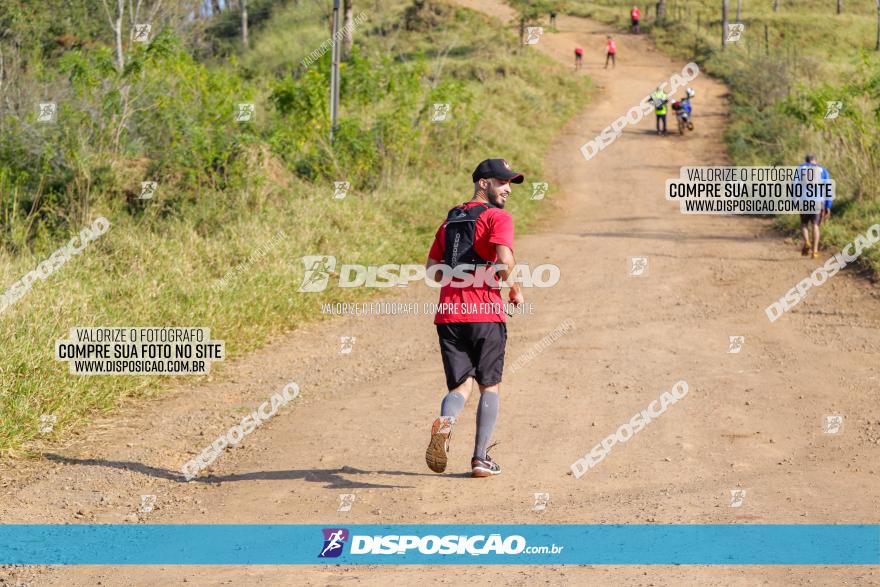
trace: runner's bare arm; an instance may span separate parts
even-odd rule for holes
[[[516,262],[512,250],[505,245],[496,244],[497,263],[496,266],[498,275],[507,283]],[[518,306],[524,302],[524,297],[519,283],[508,284],[510,288],[509,299],[513,304]]]
[[[436,282],[440,281],[442,277],[442,273],[439,269],[435,269],[434,267],[441,264],[441,261],[434,259],[429,256],[425,265],[426,269],[426,274],[428,278]]]

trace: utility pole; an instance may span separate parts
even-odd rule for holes
[[[339,91],[340,38],[339,40],[340,0],[334,0],[333,4],[332,23],[332,40],[330,94],[330,115],[331,121],[329,138],[332,145],[334,133],[337,127]]]

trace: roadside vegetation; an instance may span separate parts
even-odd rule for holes
[[[339,127],[332,145],[328,139],[330,50],[308,65],[303,60],[329,38],[327,3],[302,0],[250,0],[248,47],[244,46],[238,10],[203,11],[207,2],[183,1],[153,15],[149,42],[131,42],[126,15],[119,33],[100,0],[78,2],[10,0],[0,7],[0,294],[100,215],[111,221],[110,230],[0,314],[0,455],[27,454],[128,398],[159,394],[167,377],[69,376],[66,363],[54,361],[54,344],[76,326],[210,326],[212,338],[224,340],[230,357],[255,349],[274,335],[321,318],[320,304],[366,297],[377,292],[331,288],[320,294],[299,294],[305,254],[334,255],[340,263],[373,264],[423,262],[434,231],[449,207],[470,197],[472,168],[485,157],[505,157],[532,181],[542,181],[541,159],[557,129],[582,105],[590,84],[519,43],[514,31],[502,33],[483,16],[438,0],[379,0],[354,7],[355,15],[364,14],[342,67]],[[532,202],[528,183],[516,188],[509,206],[522,231],[552,199]],[[39,103],[57,103],[54,123],[39,122]],[[239,104],[254,104],[253,120],[236,122]],[[450,104],[447,120],[430,120],[435,103]],[[56,417],[52,433],[39,433],[41,414]],[[157,182],[152,198],[140,199],[142,182]],[[335,199],[334,181],[350,184],[345,198]]]

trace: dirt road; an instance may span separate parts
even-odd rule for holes
[[[800,257],[794,243],[783,242],[761,219],[685,216],[663,197],[664,182],[685,165],[726,164],[721,136],[726,119],[725,87],[703,75],[694,81],[696,131],[686,138],[653,136],[653,120],[646,119],[588,162],[578,148],[685,65],[662,56],[645,38],[620,35],[617,69],[602,70],[606,26],[560,15],[557,34],[547,33],[534,48],[570,66],[575,42],[586,48],[585,73],[602,89],[556,140],[545,161],[550,182],[545,230],[516,240],[521,261],[558,263],[563,277],[558,287],[526,291],[535,313],[509,320],[508,365],[568,318],[576,327],[504,381],[495,455],[505,473],[488,481],[468,479],[476,401],[471,398],[454,436],[449,475],[432,475],[422,462],[430,425],[445,391],[434,329],[428,316],[334,318],[306,327],[227,367],[214,380],[180,387],[159,401],[125,407],[121,415],[97,424],[68,446],[49,448],[45,462],[2,465],[1,522],[292,523],[800,523],[880,523],[880,295],[875,287],[846,273],[834,277],[774,324],[768,322],[763,309],[820,264]],[[418,579],[454,584],[459,569],[411,567],[169,567],[6,569],[8,582],[53,585],[139,585],[240,583],[267,585],[364,583],[408,586]],[[481,582],[475,566],[468,569],[474,583],[510,584],[719,585],[880,583],[878,567],[490,567]],[[289,381],[298,381],[303,395],[216,462],[208,473],[188,484],[179,477],[180,465]],[[689,383],[690,394],[579,480],[569,474],[570,464],[681,378]],[[462,0],[463,4],[507,20],[512,12],[495,0]],[[387,300],[435,302],[437,292],[418,286]],[[842,435],[823,435],[821,418],[828,413],[846,417]],[[630,277],[627,264],[630,256],[648,257],[647,276]],[[141,494],[157,496],[153,512],[137,513]],[[532,511],[535,492],[550,493],[547,511]],[[747,490],[742,507],[729,508],[731,488]],[[356,494],[351,512],[337,512],[340,494]],[[340,335],[357,337],[350,354],[340,354]],[[745,336],[741,353],[728,353],[729,336]],[[528,189],[520,186],[513,197],[528,198]],[[463,171],[462,194],[470,188]]]

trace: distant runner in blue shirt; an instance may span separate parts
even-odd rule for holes
[[[821,210],[815,214],[811,213],[800,215],[801,225],[801,229],[804,241],[804,245],[801,252],[802,256],[812,256],[812,258],[817,258],[818,254],[820,235],[820,225],[825,218],[829,217],[831,213],[832,200],[830,197],[825,199],[824,204]],[[799,166],[800,168],[815,167],[819,173],[815,174],[813,182],[803,179],[802,183],[823,183],[830,182],[830,175],[827,169],[817,163],[817,157],[812,154],[807,154],[805,158],[805,162]],[[812,243],[810,239],[812,231]]]

